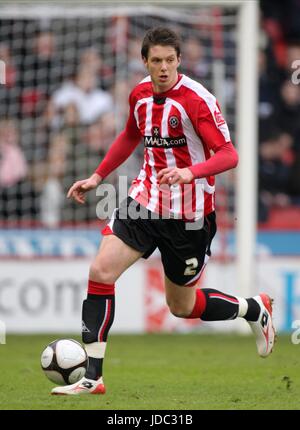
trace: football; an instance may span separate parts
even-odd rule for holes
[[[48,379],[54,383],[60,385],[66,385],[75,383],[82,378],[85,374],[88,363],[88,357],[86,352],[80,343],[72,339],[59,339],[50,343],[43,351],[41,357],[41,365],[44,372]]]

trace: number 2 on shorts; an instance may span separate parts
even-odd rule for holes
[[[185,262],[187,266],[184,273],[185,276],[192,276],[196,274],[197,272],[196,270],[198,266],[198,259],[194,257],[194,258],[187,259]]]

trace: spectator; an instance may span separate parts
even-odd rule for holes
[[[131,78],[131,74],[136,72],[141,73],[142,73],[144,78],[147,74],[146,70],[145,68],[139,59],[141,54],[140,55],[141,45],[141,40],[138,38],[131,38],[130,40],[129,38],[128,51],[128,63],[127,61],[128,75],[129,79]],[[138,83],[137,81],[135,85],[134,83],[130,89],[130,90]]]
[[[62,185],[62,179],[66,169],[66,157],[68,141],[64,133],[58,133],[53,135],[52,139],[50,143],[49,156],[47,172],[47,176],[42,189],[40,200],[40,211],[41,221],[43,225],[49,228],[54,228],[58,226],[61,221],[61,214],[64,197],[64,193]]]
[[[0,186],[3,188],[8,188],[16,184],[26,178],[28,167],[24,156],[21,149],[18,144],[18,133],[14,120],[1,120],[0,125],[0,149],[1,153],[0,170]]]
[[[13,58],[10,50],[8,44],[1,42],[0,45],[0,60],[4,63],[5,75],[5,83],[3,86],[3,82],[0,82],[0,98],[1,102],[0,107],[0,116],[12,116],[16,114],[18,110],[18,90],[17,86],[18,71]]]
[[[76,178],[84,178],[89,171],[95,169],[104,154],[102,147],[102,126],[101,119],[97,119],[95,122],[87,126],[64,126],[64,134],[67,139],[63,173],[61,180],[62,187],[65,193]],[[86,205],[77,205],[71,200],[64,199],[61,213],[62,221],[83,222],[92,221],[96,219],[95,205],[97,204],[96,192],[87,197]]]
[[[289,183],[291,172],[292,156],[291,151],[293,140],[290,135],[274,130],[273,135],[267,140],[260,144],[259,153],[259,221],[267,221],[270,209],[274,206],[284,207],[290,204],[289,187]]]
[[[113,86],[114,78],[114,74],[113,69],[103,62],[103,60],[98,51],[95,47],[89,47],[84,50],[80,56],[80,60],[79,69],[84,66],[85,68],[90,70],[96,76],[97,80],[97,85],[103,89],[108,90]]]
[[[205,48],[201,41],[197,38],[193,37],[189,37],[185,42],[184,46],[183,44],[184,50],[182,68],[186,74],[187,74],[192,78],[200,81],[202,84],[207,86],[209,83],[209,78],[211,71],[211,65],[208,61],[205,50]]]
[[[300,89],[299,85],[295,85],[289,80],[285,80],[280,89],[281,103],[279,107],[278,116],[278,126],[283,130],[295,137],[297,131],[300,127]]]
[[[19,135],[16,122],[11,119],[0,119],[0,199],[1,203],[0,214],[0,218],[6,220],[15,220],[28,217],[35,217],[36,213],[36,198],[32,185],[28,179],[29,168],[24,155],[19,145]]]
[[[22,89],[21,102],[22,116],[39,116],[44,108],[45,103],[61,81],[63,68],[56,49],[56,41],[54,33],[48,30],[39,32],[32,41],[30,50],[25,57],[22,63],[23,68],[20,78],[20,84]]]
[[[92,123],[102,115],[113,110],[113,100],[111,95],[107,92],[96,87],[97,82],[97,78],[94,72],[89,68],[82,66],[77,75],[74,83],[70,81],[63,84],[61,88],[56,91],[53,96],[53,103],[57,112],[65,109],[67,105],[74,104],[78,111],[80,124],[88,125]]]
[[[17,77],[17,69],[15,65],[8,45],[2,42],[0,44],[0,60],[4,62],[5,64],[5,75],[6,79],[5,84],[6,88],[12,88],[16,85]]]
[[[259,103],[258,107],[260,132],[263,133],[263,140],[267,139],[271,134],[274,122],[274,118],[278,109],[279,103],[279,92],[278,85],[271,79],[267,69],[267,55],[262,49],[259,53],[258,61],[259,67]]]

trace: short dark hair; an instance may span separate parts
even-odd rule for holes
[[[141,53],[142,57],[147,59],[150,47],[155,45],[168,46],[173,46],[176,51],[178,58],[181,54],[180,43],[180,39],[178,35],[172,30],[168,28],[164,27],[157,27],[147,31],[142,43]]]

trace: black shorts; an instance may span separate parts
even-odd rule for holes
[[[216,232],[216,222],[215,211],[205,217],[203,227],[196,229],[186,229],[186,221],[173,219],[151,219],[151,213],[132,198],[129,197],[122,202],[120,206],[115,212],[109,225],[114,234],[131,247],[143,253],[143,257],[148,258],[157,247],[160,251],[165,274],[169,280],[178,285],[194,285],[199,278],[201,274],[202,269],[211,253],[210,248],[212,240]],[[133,218],[128,209],[129,206],[134,209],[135,216]],[[136,215],[138,212],[143,215],[138,217]]]

